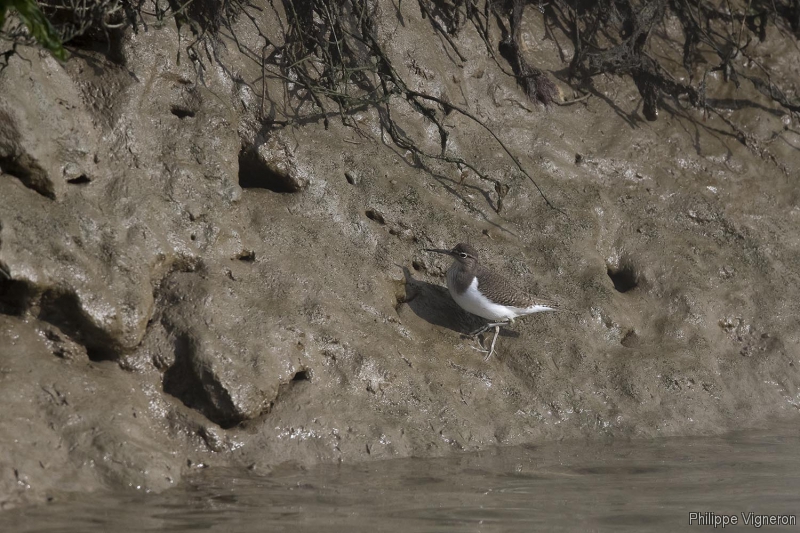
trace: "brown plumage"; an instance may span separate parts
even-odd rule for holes
[[[522,308],[538,305],[557,309],[558,305],[550,300],[534,296],[522,287],[516,286],[500,274],[489,270],[480,263],[477,252],[471,245],[464,243],[459,243],[451,250],[427,249],[440,253],[445,253],[453,257],[458,263],[454,263],[448,275],[455,291],[462,295],[471,284],[474,277],[479,278],[479,289],[482,294],[497,304]]]
[[[477,335],[492,327],[496,330],[486,360],[493,354],[500,326],[512,323],[515,318],[539,312],[558,309],[558,305],[549,300],[533,296],[524,289],[514,284],[502,276],[484,267],[479,263],[477,251],[468,244],[460,243],[451,250],[441,249],[425,249],[429,251],[452,256],[454,261],[447,273],[447,284],[451,295],[457,304],[465,310],[490,321],[486,326],[472,334]]]

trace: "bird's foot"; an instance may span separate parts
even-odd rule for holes
[[[485,362],[489,360],[494,352],[495,352],[495,346],[497,338],[499,334],[500,326],[501,325],[497,324],[495,326],[495,334],[492,341],[490,349],[484,359]]]
[[[499,354],[499,351],[495,350],[491,350],[484,348],[480,343],[478,347],[474,346],[470,346],[470,348],[476,351],[481,353],[486,354],[483,359],[485,360],[483,361],[488,361],[492,354],[495,353]]]
[[[483,353],[487,353],[490,351],[484,348],[480,344],[479,347],[474,346],[470,346],[470,348],[478,352]]]
[[[511,320],[506,321],[489,323],[472,333],[470,336],[477,337],[491,328],[495,328],[495,333],[489,350],[483,349],[483,343],[479,341],[481,348],[482,349],[472,348],[483,353],[487,353],[483,361],[488,361],[495,352],[495,346],[500,329],[500,327],[510,324]]]

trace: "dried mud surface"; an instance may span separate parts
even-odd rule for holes
[[[756,91],[711,78],[708,92],[728,104],[750,139],[746,147],[716,115],[706,118],[676,101],[664,102],[658,122],[643,120],[639,95],[629,79],[599,78],[593,98],[571,106],[537,107],[498,67],[477,35],[466,30],[457,37],[467,62],[454,60],[413,2],[380,9],[379,33],[406,79],[469,110],[495,130],[566,216],[546,206],[533,186],[479,126],[456,114],[447,117],[452,152],[470,157],[510,188],[498,215],[495,192],[485,182],[446,165],[425,170],[388,141],[376,110],[364,109],[349,127],[333,116],[328,131],[317,120],[262,134],[258,122],[261,67],[224,40],[200,83],[190,60],[176,61],[177,30],[167,25],[125,36],[116,62],[97,52],[76,53],[64,66],[38,50],[23,48],[0,75],[0,269],[0,374],[0,507],[45,501],[64,491],[88,491],[121,486],[157,491],[173,486],[189,471],[208,465],[245,465],[262,472],[289,461],[299,464],[420,456],[560,439],[715,434],[797,415],[800,404],[800,198],[797,185],[800,140],[796,120]],[[443,286],[447,260],[421,250],[471,241],[491,265],[536,292],[560,301],[569,311],[528,317],[498,339],[498,355],[486,363],[465,334],[480,323],[457,308]],[[559,76],[566,39],[548,38],[537,10],[527,11],[525,37],[531,61]],[[797,50],[779,35],[758,51],[777,77],[795,75]],[[437,146],[438,136],[400,101],[392,110],[406,131]],[[270,79],[268,113],[278,118],[292,114],[282,81]],[[258,49],[257,37],[242,19],[236,38]]]

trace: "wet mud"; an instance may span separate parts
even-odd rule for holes
[[[396,67],[419,89],[448,98],[490,126],[559,210],[552,208],[483,127],[455,112],[444,116],[449,152],[473,161],[502,188],[464,168],[419,161],[388,139],[379,110],[367,107],[349,119],[298,121],[284,79],[263,76],[261,66],[223,34],[201,80],[192,61],[177,56],[178,29],[170,23],[125,35],[113,53],[83,49],[63,65],[37,49],[23,46],[0,73],[0,475],[0,507],[47,501],[61,492],[126,487],[160,492],[202,466],[245,466],[264,473],[287,461],[302,465],[444,454],[570,438],[692,436],[756,427],[778,418],[797,419],[800,405],[800,206],[797,185],[800,139],[797,117],[745,83],[737,90],[718,73],[709,78],[707,91],[730,107],[727,117],[750,136],[744,144],[720,115],[707,115],[678,99],[663,99],[658,121],[646,120],[635,82],[622,77],[597,77],[592,96],[568,107],[533,103],[469,27],[453,38],[468,61],[455,60],[416,3],[381,3],[375,27]],[[448,260],[422,251],[470,241],[489,265],[569,311],[527,317],[499,337],[496,355],[487,363],[465,334],[481,323],[455,306],[443,286]],[[580,97],[563,74],[566,35],[546,26],[539,11],[527,8],[521,24],[530,61],[547,70],[566,98]],[[776,35],[757,48],[775,80],[792,79],[797,57],[793,37]],[[392,111],[406,133],[437,148],[440,137],[402,101],[391,101]],[[264,46],[246,16],[235,22],[236,38],[246,51]],[[667,50],[670,25],[659,29],[654,50]],[[281,12],[264,9],[265,25],[278,28]],[[263,116],[286,126],[262,132]]]

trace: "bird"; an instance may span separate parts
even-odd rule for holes
[[[448,289],[454,301],[462,308],[468,312],[488,320],[487,324],[470,335],[477,336],[492,328],[496,330],[490,348],[484,360],[488,361],[494,352],[496,342],[501,326],[511,325],[516,318],[534,313],[557,310],[560,306],[551,300],[532,296],[523,288],[513,283],[498,273],[485,267],[480,263],[477,251],[470,244],[460,243],[451,249],[442,249],[426,248],[425,251],[452,256],[454,260],[446,275]]]

